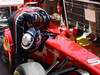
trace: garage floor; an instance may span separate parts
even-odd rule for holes
[[[0,59],[0,75],[10,75],[9,71],[8,70],[2,62]]]

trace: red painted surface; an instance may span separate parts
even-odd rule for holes
[[[58,36],[58,38],[56,39],[48,39],[46,43],[51,47],[57,50],[62,53],[67,57],[69,57],[72,62],[73,60],[76,65],[77,63],[77,66],[84,68],[88,70],[90,71],[88,72],[90,72],[94,75],[100,75],[100,62],[98,64],[95,64],[96,62],[93,62],[96,60],[88,62],[90,60],[94,59],[94,58],[99,61],[100,61],[100,59],[100,58],[93,54],[87,50],[83,48],[74,42],[70,40],[69,39],[64,37]],[[94,63],[95,65],[93,65]]]
[[[4,40],[2,41],[4,41],[3,45],[4,49],[8,52],[11,52],[13,44],[12,36],[9,28],[5,29],[4,30]]]

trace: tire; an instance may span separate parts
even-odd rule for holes
[[[44,69],[39,63],[35,62],[30,62],[22,64],[15,69],[14,74],[15,75],[46,75],[46,71]]]

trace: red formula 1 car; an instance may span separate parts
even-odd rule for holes
[[[10,26],[5,28],[4,31],[4,41],[3,45],[5,52],[5,54],[9,60],[10,66],[11,64],[11,69],[13,69],[14,75],[100,75],[100,58],[90,52],[69,39],[68,39],[66,35],[68,34],[67,29],[66,27],[60,27],[55,28],[51,27],[49,28],[50,17],[46,11],[38,7],[23,7],[15,13],[13,15],[8,22]]]

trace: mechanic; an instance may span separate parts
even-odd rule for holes
[[[13,38],[15,45],[15,50],[16,48],[15,55],[15,59],[14,57],[15,61],[14,64],[17,64],[14,66],[16,66],[26,61],[27,61],[28,56],[27,54],[29,53],[26,53],[32,50],[38,50],[36,49],[40,48],[42,40],[42,35],[41,33],[47,28],[49,23],[51,19],[47,12],[41,8],[39,7],[30,6],[26,6],[21,8],[17,11],[17,12],[13,14],[9,20],[9,23],[10,27],[13,37]]]

